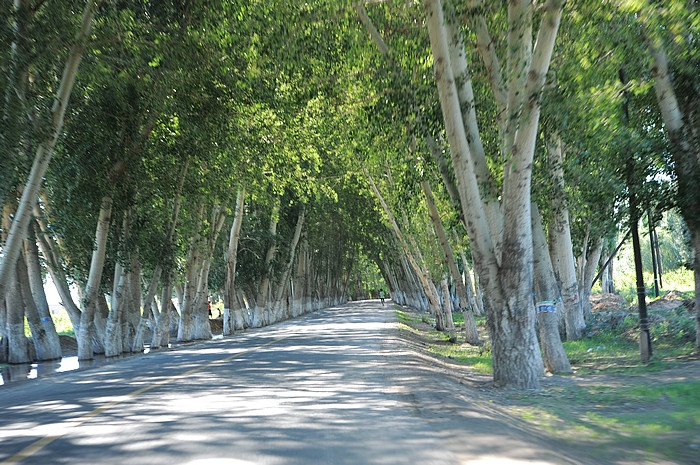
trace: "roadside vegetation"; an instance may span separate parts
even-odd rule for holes
[[[573,369],[573,375],[548,375],[540,391],[524,393],[494,391],[488,394],[500,397],[489,404],[507,413],[513,421],[541,431],[553,439],[566,442],[568,450],[576,450],[603,463],[614,463],[619,460],[640,463],[695,463],[700,445],[697,420],[700,416],[700,358],[695,351],[695,334],[692,283],[692,272],[680,270],[664,275],[665,291],[657,298],[648,298],[653,352],[652,360],[646,364],[640,361],[638,337],[639,333],[636,305],[621,297],[631,295],[628,288],[620,289],[620,295],[593,294],[593,320],[587,323],[585,338],[563,343]],[[430,315],[403,308],[397,311],[400,329],[409,341],[460,370],[458,364],[477,373],[491,374],[491,356],[488,339],[481,346],[463,345],[459,330],[463,322],[460,313],[453,315],[458,329],[456,342],[450,334],[436,331]],[[477,318],[480,334],[486,337],[485,318]]]

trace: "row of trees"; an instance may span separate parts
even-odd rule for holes
[[[697,248],[696,192],[690,187],[697,179],[697,53],[694,46],[698,17],[693,1],[673,1],[663,7],[636,1],[565,5],[559,0],[509,2],[507,7],[479,1],[368,2],[308,1],[85,1],[82,12],[76,3],[17,0],[3,9],[3,105],[0,197],[3,207],[0,307],[3,351],[13,364],[29,360],[23,322],[26,315],[38,359],[61,356],[40,285],[43,269],[52,275],[77,332],[80,358],[141,350],[145,326],[153,330],[152,346],[166,345],[173,313],[179,341],[211,337],[206,310],[209,294],[220,291],[224,298],[224,332],[267,323],[342,301],[357,287],[362,268],[376,262],[394,299],[435,312],[440,327],[451,328],[450,307],[457,297],[465,314],[468,342],[480,343],[472,312],[486,313],[497,385],[537,388],[544,365],[552,372],[570,371],[560,337],[581,338],[592,281],[602,257],[612,252],[617,226],[648,211],[657,214],[677,201]],[[73,302],[68,288],[74,283],[81,291],[80,302]],[[174,292],[181,308],[170,306]]]
[[[376,164],[368,176],[400,241],[407,263],[394,274],[398,276],[410,264],[427,299],[425,306],[438,314],[450,299],[440,298],[434,283],[451,278],[461,300],[471,299],[461,291],[450,248],[461,249],[461,233],[446,246],[439,220],[434,220],[431,189],[418,190],[418,185],[440,186],[443,203],[440,216],[454,230],[467,232],[474,269],[480,283],[493,350],[494,377],[497,384],[529,388],[537,387],[543,364],[551,371],[570,371],[559,337],[579,339],[590,311],[589,294],[599,263],[614,251],[615,243],[646,214],[657,222],[662,211],[678,205],[694,241],[700,234],[695,226],[698,194],[683,183],[697,183],[697,128],[698,64],[694,29],[700,20],[695,2],[585,2],[564,7],[563,1],[509,2],[507,7],[480,2],[425,1],[420,8],[398,10],[383,4],[356,8],[385,65],[393,89],[402,86],[390,109],[391,118],[405,122],[400,131],[408,134],[407,155]],[[467,315],[467,341],[477,342]],[[698,248],[695,242],[694,268],[698,273]],[[405,192],[394,194],[398,178]],[[379,147],[380,135],[368,147]],[[437,82],[437,99],[431,88]]]
[[[0,283],[3,354],[13,364],[32,359],[24,332],[24,319],[28,319],[37,359],[60,358],[60,349],[41,284],[43,270],[51,274],[75,329],[81,359],[143,350],[145,327],[153,331],[152,348],[168,344],[172,313],[176,313],[178,341],[211,338],[206,306],[212,292],[223,294],[225,332],[264,324],[344,300],[354,268],[364,255],[363,236],[372,236],[371,199],[354,191],[355,178],[333,151],[333,130],[349,106],[326,76],[335,76],[348,47],[320,48],[313,43],[334,35],[334,24],[324,22],[331,9],[320,15],[301,4],[283,10],[265,2],[85,2],[81,13],[79,5],[25,0],[4,7],[5,43],[10,53],[4,56],[3,175],[2,181],[3,231]],[[80,302],[74,302],[69,289],[74,285],[80,290]],[[287,30],[290,15],[303,30]],[[172,308],[171,296],[178,295],[179,309]]]

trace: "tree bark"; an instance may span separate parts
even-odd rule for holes
[[[95,234],[95,249],[93,250],[88,278],[83,298],[80,325],[76,332],[78,344],[78,360],[89,360],[93,358],[93,339],[95,335],[95,316],[97,309],[97,300],[103,272],[109,228],[112,210],[112,197],[107,195],[102,198],[98,221]]]
[[[533,203],[532,212],[535,297],[538,323],[543,357],[547,370],[552,373],[570,373],[572,370],[560,337],[557,313],[564,311],[561,295],[556,285],[556,281],[542,225],[542,220],[537,205]]]
[[[427,274],[417,262],[403,234],[397,224],[392,213],[368,171],[365,168],[364,173],[368,179],[372,190],[379,201],[387,217],[404,252],[404,255],[410,265],[416,276],[419,280],[428,302],[428,306],[430,310],[436,317],[436,324],[439,331],[444,330],[444,324],[442,320],[442,310],[438,294],[434,284]]]
[[[267,250],[264,263],[265,272],[259,286],[256,301],[256,306],[255,311],[257,316],[257,320],[254,324],[257,326],[262,326],[268,324],[268,320],[265,316],[267,312],[266,307],[269,291],[271,274],[272,272],[271,267],[276,251],[276,237],[279,218],[280,202],[278,198],[272,210],[269,228],[268,232],[271,238],[271,242]]]
[[[36,356],[38,361],[60,359],[62,355],[59,337],[50,314],[49,307],[44,290],[36,242],[35,243],[33,232],[24,244],[24,265],[18,262],[19,276],[21,289],[27,310],[27,317],[36,313],[36,319],[30,326],[36,351]],[[26,272],[26,283],[24,283],[24,276]]]
[[[454,281],[458,296],[461,302],[465,302],[465,307],[468,302],[468,295],[461,275],[459,271],[441,219],[435,203],[431,188],[427,180],[421,183],[424,192],[429,210],[429,215],[431,219],[444,255],[443,259]],[[465,325],[466,342],[477,346],[480,342],[473,312],[468,307],[462,309]]]
[[[19,266],[13,267],[14,275],[7,290],[4,295],[0,295],[4,300],[6,307],[6,322],[5,335],[8,345],[8,363],[13,364],[18,364],[27,363],[32,362],[29,351],[28,341],[24,333],[24,324],[25,308],[18,279]]]
[[[453,332],[455,328],[453,317],[452,313],[453,311],[452,301],[449,289],[447,278],[444,278],[441,282],[441,287],[443,299],[443,306],[445,318],[445,330],[449,332]]]
[[[49,272],[59,295],[61,303],[67,312],[74,328],[79,327],[81,311],[73,299],[66,275],[63,269],[58,251],[58,246],[51,235],[45,222],[41,217],[37,208],[35,211],[36,215],[36,223],[39,227],[40,233],[36,235],[37,242],[40,248]]]
[[[151,349],[163,347],[167,347],[169,343],[170,329],[170,317],[173,306],[172,299],[172,281],[174,278],[172,270],[166,277],[162,285],[161,302],[161,309],[156,319],[154,327],[151,345]]]
[[[113,280],[113,288],[111,294],[110,308],[108,313],[104,340],[105,356],[110,357],[119,356],[123,351],[123,337],[124,303],[127,284],[126,271],[121,263],[118,259],[115,265]],[[122,228],[122,234],[125,239],[128,234],[129,223],[127,213],[124,217]]]
[[[550,169],[556,191],[551,200],[554,211],[554,221],[550,229],[550,238],[553,254],[552,259],[559,278],[565,310],[566,335],[568,340],[577,340],[582,338],[585,325],[576,273],[576,268],[571,237],[569,217],[569,211],[565,201],[562,142],[559,137],[555,137],[553,145],[548,147]]]
[[[582,304],[584,317],[588,318],[592,317],[592,312],[590,300],[593,283],[602,252],[603,246],[603,239],[601,238],[596,241],[594,246],[588,251],[584,268],[581,277],[581,286],[579,290]]]
[[[184,162],[179,174],[179,179],[176,193],[173,199],[173,209],[170,221],[167,230],[168,232],[165,239],[158,262],[154,270],[152,279],[147,290],[143,305],[143,311],[137,327],[131,349],[132,352],[139,352],[143,350],[143,333],[151,315],[157,321],[159,318],[157,314],[152,311],[152,305],[163,270],[163,261],[166,255],[170,253],[175,246],[174,242],[182,200],[182,192],[184,185],[186,175],[190,161],[190,157],[187,157]],[[165,273],[170,273],[167,269]]]
[[[185,284],[183,290],[176,286],[176,291],[180,308],[180,313],[177,342],[188,342],[194,339],[196,313],[193,306],[197,288],[197,282],[198,272],[201,261],[201,242],[202,240],[200,231],[205,211],[205,206],[203,202],[199,207],[196,220],[193,224],[198,225],[190,242],[190,247],[185,266]]]
[[[683,107],[679,102],[670,75],[667,55],[661,44],[650,39],[648,47],[652,60],[652,75],[654,79],[654,87],[667,135],[671,144],[671,151],[678,180],[678,203],[683,217],[688,227],[694,247],[695,307],[696,311],[696,351],[700,351],[700,280],[700,221],[700,196],[697,189],[700,184],[700,153],[697,130],[700,113],[700,101],[696,92],[685,101]]]
[[[288,260],[279,283],[273,304],[275,319],[281,318],[284,306],[283,297],[287,290],[288,289],[290,277],[293,266],[297,248],[301,235],[305,219],[306,208],[302,207],[298,217],[294,233],[290,247],[290,252]],[[289,314],[284,317],[289,317]]]
[[[502,152],[508,161],[504,169],[503,206],[503,249],[501,254],[493,245],[499,243],[499,232],[490,227],[486,217],[485,203],[479,190],[475,161],[471,155],[462,121],[462,113],[451,65],[445,30],[442,5],[439,0],[424,0],[434,64],[436,81],[453,163],[472,247],[475,267],[486,290],[487,319],[492,341],[495,385],[523,388],[538,388],[543,366],[534,327],[535,316],[531,298],[532,286],[532,233],[530,219],[530,190],[533,158],[540,111],[540,100],[562,12],[562,2],[550,0],[543,5],[543,15],[534,50],[530,50],[531,35],[522,32],[529,31],[532,5],[528,2],[509,2],[508,115],[514,117],[507,122]]]
[[[236,299],[235,294],[235,274],[237,259],[237,253],[241,227],[243,219],[243,214],[245,194],[245,188],[240,187],[237,196],[236,204],[233,221],[229,236],[229,240],[226,259],[226,273],[225,278],[224,301],[223,332],[224,336],[232,334],[235,330],[232,313],[233,305]]]

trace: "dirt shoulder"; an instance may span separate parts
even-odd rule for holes
[[[395,336],[401,346],[407,349],[410,369],[425,375],[427,387],[415,387],[419,394],[412,394],[417,409],[445,432],[445,439],[463,463],[477,463],[487,457],[501,463],[524,461],[529,463],[624,464],[700,464],[700,429],[697,419],[684,414],[688,402],[695,403],[693,411],[698,412],[697,395],[684,390],[697,388],[700,381],[700,360],[693,359],[677,363],[665,370],[630,374],[591,374],[542,377],[540,391],[525,393],[494,388],[491,375],[474,372],[469,366],[435,354],[429,349],[436,344],[435,330],[426,322],[416,322],[410,331],[397,326]]]

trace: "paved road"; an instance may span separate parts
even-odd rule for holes
[[[103,367],[0,387],[0,465],[13,463],[32,464],[267,465],[360,464],[577,463],[548,453],[546,449],[480,411],[469,407],[453,389],[459,384],[431,384],[431,375],[411,365],[405,349],[394,338],[392,306],[381,307],[375,302],[361,302],[327,310],[267,328],[250,331],[231,338],[137,357]],[[453,399],[459,404],[445,405],[444,399]]]

